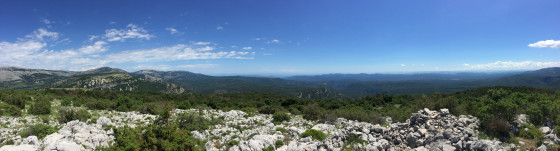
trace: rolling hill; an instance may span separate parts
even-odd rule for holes
[[[28,69],[13,67],[1,67],[0,72],[0,89],[31,89],[54,88],[75,88],[128,91],[156,91],[170,93],[192,93],[205,94],[259,92],[264,93],[272,93],[303,98],[330,98],[361,97],[367,95],[373,95],[381,93],[388,94],[429,94],[439,92],[443,93],[454,92],[488,86],[526,86],[556,90],[560,90],[560,67],[548,68],[533,71],[519,72],[473,73],[466,72],[448,73],[393,74],[334,74],[307,76],[298,76],[282,78],[249,77],[239,76],[212,76],[184,71],[170,71],[142,70],[130,73],[121,69],[106,67],[80,72],[34,69]]]

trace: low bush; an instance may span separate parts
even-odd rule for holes
[[[488,128],[489,135],[493,136],[494,137],[500,138],[501,141],[504,141],[508,139],[510,135],[510,124],[504,119],[503,119],[494,118],[489,121]]]
[[[2,106],[4,107],[5,114],[6,113],[11,116],[21,116],[22,114],[22,113],[21,109],[15,106],[11,105],[6,105]]]
[[[166,109],[161,112],[159,118],[153,123],[145,127],[131,128],[127,126],[121,128],[115,129],[115,136],[116,140],[114,145],[108,148],[101,149],[103,150],[113,150],[117,151],[124,150],[183,150],[194,151],[203,150],[204,142],[193,137],[189,130],[183,129],[178,127],[178,124],[169,119],[170,115],[169,111]],[[190,125],[195,125],[199,123],[192,124]]]
[[[182,112],[184,113],[180,113],[177,115],[175,120],[177,124],[180,129],[185,129],[189,131],[199,131],[208,129],[213,123],[212,121],[201,116],[199,116],[194,113],[186,112]]]
[[[275,147],[278,148],[284,145],[284,142],[282,140],[278,140],[276,141],[275,142]]]
[[[524,124],[522,124],[522,128],[520,129],[519,136],[528,139],[532,139],[537,141],[543,138],[544,136],[544,134],[537,128],[534,125],[526,123]],[[525,130],[526,129],[528,130]]]
[[[83,109],[74,109],[67,107],[60,107],[58,111],[59,114],[58,119],[59,123],[66,123],[74,120],[87,121],[91,116],[87,110]]]
[[[303,138],[311,136],[313,140],[319,140],[321,141],[325,139],[326,137],[326,135],[321,131],[313,129],[309,129],[307,130],[299,136]]]
[[[303,118],[309,120],[315,120],[319,119],[319,118],[321,114],[321,108],[316,104],[309,104],[303,108]]]
[[[58,129],[54,127],[52,127],[46,124],[35,124],[37,125],[32,125],[20,132],[20,136],[23,138],[30,136],[36,136],[39,138],[37,139],[42,139],[48,135],[54,133],[58,131]]]
[[[32,105],[28,112],[31,114],[37,115],[41,115],[50,114],[51,112],[51,102],[49,100],[42,98],[38,99],[34,102],[36,103]]]
[[[262,151],[274,151],[274,147],[273,146],[270,146],[263,148]]]
[[[286,114],[288,113],[282,112],[277,112],[273,114],[273,118],[274,122],[278,122],[289,121],[290,119],[290,115]]]

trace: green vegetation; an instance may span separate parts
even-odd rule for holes
[[[124,150],[163,150],[167,151],[184,150],[190,150],[194,151],[203,150],[204,142],[193,137],[189,130],[179,127],[177,121],[173,121],[170,117],[171,115],[167,109],[161,112],[159,117],[150,125],[143,127],[131,128],[127,126],[119,129],[115,129],[115,134],[116,140],[116,144],[104,150],[113,150],[117,151]]]
[[[275,142],[275,147],[278,148],[284,145],[284,142],[282,140],[278,140],[276,141]]]
[[[270,146],[263,148],[262,151],[274,151],[274,147],[273,146]]]
[[[282,112],[277,112],[273,114],[273,119],[275,123],[280,123],[284,121],[289,121],[290,119],[290,115],[286,114],[288,113]]]
[[[302,138],[311,136],[313,140],[319,140],[321,141],[325,139],[326,137],[326,135],[322,132],[318,130],[313,129],[309,129],[307,130],[303,133],[302,133],[300,137],[302,137]]]
[[[35,124],[37,125],[32,125],[20,132],[21,137],[24,138],[30,136],[36,136],[39,138],[37,139],[42,139],[48,135],[54,133],[58,131],[58,128],[52,127],[48,125],[44,124]]]
[[[184,112],[178,114],[175,120],[178,127],[178,128],[183,129],[190,131],[201,131],[207,129],[212,125],[218,124],[219,120],[218,119],[214,120],[210,120],[205,118],[201,116],[195,115],[194,113]]]
[[[525,123],[524,125],[523,123],[521,130],[520,128],[519,136],[528,139],[532,139],[536,141],[538,141],[544,137],[544,135],[538,128],[531,124]],[[526,129],[528,130],[525,130]]]
[[[91,117],[91,116],[87,110],[83,109],[74,109],[66,107],[60,107],[58,111],[59,114],[58,119],[59,123],[64,123],[69,122],[75,120],[79,120],[84,122]]]
[[[34,102],[35,102],[31,107],[29,111],[28,112],[32,114],[39,115],[50,114],[51,112],[51,104],[50,100],[52,100],[52,99],[44,97],[40,97],[36,98]]]
[[[388,95],[384,94],[370,95],[354,99],[316,99],[298,98],[276,94],[258,93],[249,93],[199,94],[170,94],[159,92],[126,92],[102,90],[62,89],[18,90],[0,90],[0,107],[3,116],[18,116],[26,114],[54,114],[60,123],[78,119],[83,121],[90,117],[89,113],[84,109],[99,110],[138,111],[143,113],[156,114],[167,111],[171,108],[179,108],[183,109],[194,108],[204,109],[209,108],[224,110],[242,110],[247,112],[246,117],[249,117],[256,113],[272,114],[275,122],[288,121],[291,115],[301,115],[304,119],[328,122],[334,121],[340,117],[352,120],[356,120],[376,124],[384,124],[384,116],[390,116],[395,122],[404,122],[412,113],[424,108],[435,110],[446,108],[454,115],[473,115],[482,121],[477,133],[490,138],[496,138],[506,141],[513,137],[533,138],[538,136],[531,130],[514,135],[509,130],[515,116],[519,114],[527,114],[532,125],[537,128],[547,122],[551,122],[555,133],[560,133],[560,91],[554,91],[525,87],[484,87],[476,89],[446,94],[438,93],[426,95]],[[150,138],[158,136],[165,137],[166,132],[158,131],[167,129],[171,131],[181,130],[185,131],[183,135],[189,138],[189,131],[206,129],[212,125],[219,123],[221,119],[207,119],[199,116],[195,113],[181,113],[175,118],[166,120],[168,126],[157,124],[136,128],[123,128],[118,130],[120,137],[140,138],[144,141],[149,141],[144,134],[151,134]],[[61,107],[50,106],[51,100],[61,100]],[[130,141],[131,148],[142,148],[147,146]],[[160,143],[161,142],[150,142],[148,146]],[[157,150],[162,149],[160,145]]]

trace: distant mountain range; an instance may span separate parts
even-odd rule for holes
[[[487,86],[525,86],[555,90],[560,90],[560,68],[558,67],[522,72],[478,73],[465,72],[451,73],[389,74],[331,74],[307,76],[297,76],[282,78],[248,77],[240,76],[212,76],[184,71],[170,71],[142,70],[130,73],[121,69],[106,67],[80,72],[36,69],[29,69],[13,67],[0,67],[0,89],[32,89],[55,88],[78,88],[104,90],[135,91],[156,91],[168,93],[198,93],[202,94],[256,92],[271,93],[308,98],[333,98],[358,97],[382,93],[391,94],[428,94],[438,92],[453,92]]]

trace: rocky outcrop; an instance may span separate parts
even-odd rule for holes
[[[37,116],[17,117],[1,117],[2,120],[6,120],[6,123],[9,123],[8,128],[4,128],[0,129],[2,133],[1,138],[12,141],[15,145],[6,145],[1,147],[0,151],[26,150],[51,150],[70,151],[91,150],[95,150],[96,147],[107,147],[113,144],[115,139],[113,129],[108,128],[108,126],[121,127],[125,126],[136,127],[138,123],[144,125],[151,122],[155,117],[154,115],[140,114],[136,112],[95,111],[89,111],[101,115],[94,124],[91,121],[83,122],[76,120],[60,125],[55,122],[51,122],[51,126],[59,126],[61,127],[58,132],[48,135],[41,140],[35,136],[31,136],[24,138],[18,135],[18,132],[25,128],[25,123],[32,124],[40,122]]]
[[[357,150],[436,150],[514,150],[520,148],[518,146],[501,142],[497,140],[485,140],[479,139],[477,129],[480,122],[476,117],[463,115],[457,116],[451,115],[447,109],[442,109],[438,111],[424,109],[412,114],[410,118],[404,123],[392,123],[389,117],[383,125],[356,121],[339,118],[331,123],[322,123],[306,120],[297,115],[291,115],[291,120],[274,124],[271,115],[250,113],[234,110],[225,112],[218,110],[199,110],[195,109],[185,110],[176,109],[172,112],[174,116],[183,112],[191,112],[208,119],[219,120],[218,124],[212,126],[207,130],[191,132],[196,139],[206,140],[205,149],[212,151],[222,150],[237,151],[259,151],[265,148],[273,148],[280,151],[292,151],[327,150],[332,151],[348,149]],[[11,136],[16,145],[8,145],[1,147],[0,151],[11,150],[93,150],[97,147],[108,147],[114,142],[113,130],[105,128],[110,125],[115,127],[144,125],[150,123],[157,116],[142,114],[134,112],[95,111],[99,116],[96,123],[73,121],[60,125],[61,129],[56,133],[50,134],[41,140],[34,136],[23,138],[19,136]],[[538,150],[547,149],[549,145],[559,144],[560,140],[549,127],[543,127],[539,129],[546,134],[545,140]],[[300,136],[308,129],[315,129],[327,135],[323,141],[316,138]],[[13,122],[11,126],[22,127],[21,123],[16,122],[26,119],[33,123],[38,121],[33,117],[21,117],[22,119],[2,118]],[[15,134],[17,130],[9,132]]]
[[[260,150],[271,145],[277,150],[340,150],[344,148],[350,148],[354,150],[511,150],[517,147],[494,140],[479,140],[476,130],[480,121],[475,117],[462,115],[458,117],[451,115],[447,109],[436,111],[425,109],[412,114],[411,118],[405,123],[390,123],[383,125],[360,122],[339,118],[334,124],[316,123],[302,119],[297,116],[288,122],[277,125],[271,124],[272,118],[267,115],[261,115],[245,118],[245,113],[237,111],[224,112],[218,111],[206,111],[215,118],[223,117],[226,122],[222,125],[217,125],[213,129],[200,132],[193,132],[197,138],[209,140],[206,146],[206,150],[228,150],[232,151],[245,150]],[[310,137],[300,138],[300,135],[308,128],[314,129],[324,132],[328,137],[324,140],[316,140]],[[227,141],[238,140],[239,144],[227,147]],[[356,137],[361,140],[353,142],[348,142]],[[250,127],[256,124],[262,125],[257,127]],[[219,138],[212,138],[212,136],[224,136]],[[281,144],[273,143],[282,140]]]

